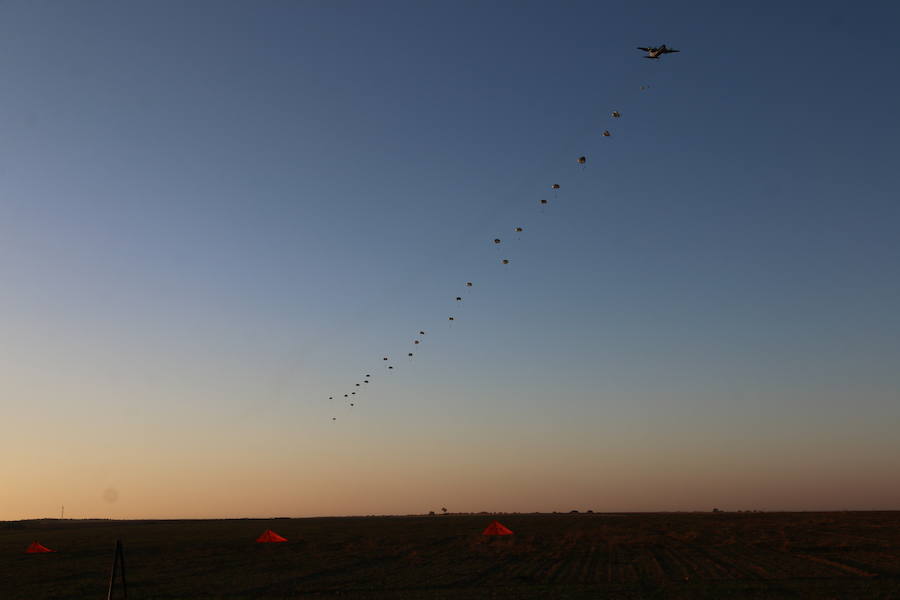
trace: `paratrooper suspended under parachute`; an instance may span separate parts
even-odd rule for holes
[[[621,117],[621,116],[620,112],[617,111],[613,111],[611,115],[613,118],[617,118]]]

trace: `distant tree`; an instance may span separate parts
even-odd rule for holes
[[[572,510],[571,509],[570,514],[577,514],[580,512],[577,510]]]
[[[446,507],[442,507],[441,510],[444,515],[446,515],[448,513],[448,509]]]
[[[590,510],[590,509],[586,511],[586,513],[591,514],[593,514],[593,510]]]
[[[435,512],[433,511],[429,511],[429,516],[434,516],[435,514]]]

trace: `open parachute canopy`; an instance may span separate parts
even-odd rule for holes
[[[582,156],[577,159],[578,164],[584,165],[586,162],[586,156]]]
[[[545,199],[541,199],[540,202],[540,204],[544,205],[548,203],[549,202]]]
[[[617,118],[621,117],[621,116],[620,112],[617,111],[613,111],[611,115],[613,118]]]
[[[560,185],[558,184],[554,184],[550,187],[554,190],[558,190],[560,189]]]

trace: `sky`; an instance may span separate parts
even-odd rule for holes
[[[900,508],[900,313],[900,166],[896,27],[900,6],[884,2],[843,3],[302,1],[276,2],[0,2],[0,504],[0,520],[59,516],[122,518],[298,516],[476,511],[828,510]],[[664,43],[682,51],[653,62],[634,48]],[[360,390],[351,408],[342,396]]]

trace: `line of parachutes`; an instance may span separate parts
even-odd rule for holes
[[[363,371],[347,390],[328,396],[328,401],[345,401],[350,409],[356,406],[358,400],[376,382],[373,373],[389,374],[394,371],[399,359],[414,360],[429,335],[430,328],[411,329],[409,346],[399,354],[386,354],[381,356],[380,368],[373,368]],[[641,83],[624,98],[619,98],[617,103],[606,109],[606,123],[588,135],[589,141],[598,137],[610,141],[616,136],[616,124],[627,115],[622,109],[629,103],[634,94],[645,94],[650,88],[650,83]],[[496,234],[488,240],[491,245],[501,251],[497,254],[495,259],[501,267],[511,264],[511,259],[504,252],[507,240],[502,237],[508,234],[518,241],[529,232],[523,220],[514,222],[505,234]],[[546,190],[535,199],[534,209],[542,213],[554,205],[563,191],[563,184],[556,182],[550,182]],[[476,281],[466,281],[461,283],[456,294],[450,301],[457,305],[463,304],[476,288]],[[587,169],[591,161],[587,154],[579,154],[574,159],[575,166],[581,171]],[[450,310],[447,316],[447,322],[451,327],[458,317],[458,312]],[[336,421],[338,417],[332,416],[332,421]]]

